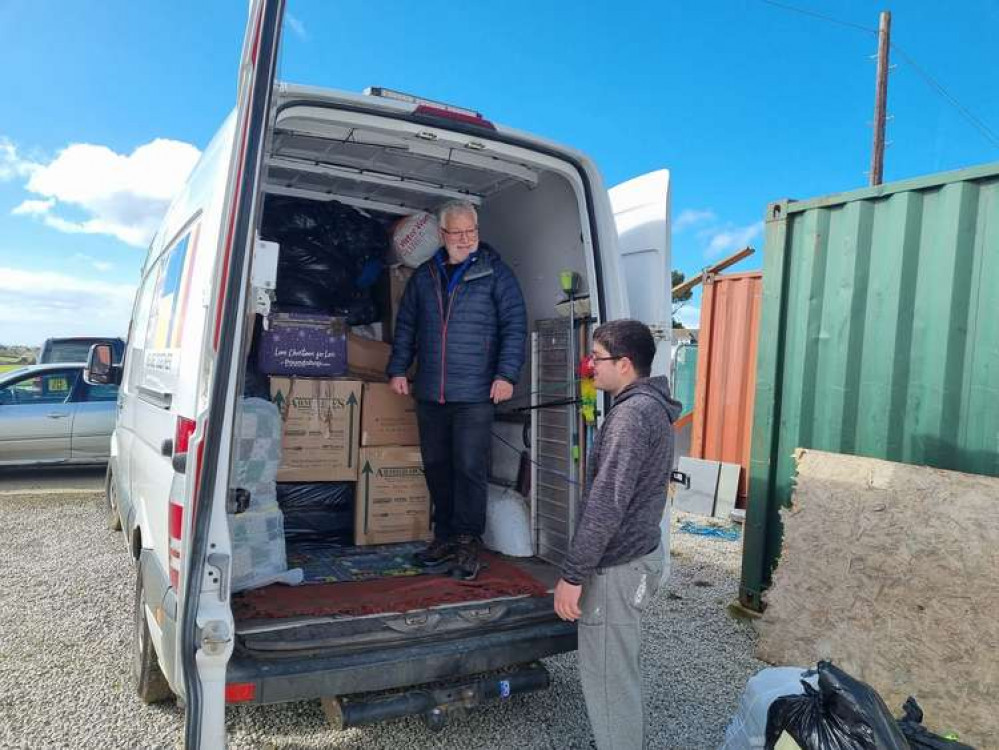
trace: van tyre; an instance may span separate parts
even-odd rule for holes
[[[160,668],[145,617],[145,595],[142,580],[142,570],[138,567],[134,608],[131,670],[137,694],[144,703],[150,704],[164,701],[171,697],[172,692],[167,681]]]
[[[112,531],[122,531],[122,526],[120,515],[118,501],[118,495],[112,471],[109,466],[107,472],[105,498],[105,510],[107,527]]]

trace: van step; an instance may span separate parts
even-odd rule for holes
[[[492,699],[507,699],[513,695],[548,689],[551,675],[539,661],[498,672],[450,683],[435,683],[401,691],[326,698],[321,699],[324,712],[332,725],[339,730],[417,715],[422,717],[429,728],[439,730],[445,726],[449,713],[470,708]]]

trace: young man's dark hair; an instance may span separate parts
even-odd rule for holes
[[[645,379],[650,376],[652,363],[655,355],[656,345],[650,330],[644,323],[636,320],[626,319],[607,322],[595,329],[593,336],[595,342],[604,347],[612,357],[628,357],[638,376]]]

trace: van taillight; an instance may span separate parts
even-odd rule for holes
[[[182,498],[175,498],[171,497],[169,503],[169,548],[168,552],[169,564],[169,576],[170,584],[173,588],[178,589],[181,558],[181,543],[183,531],[183,523],[184,507],[182,503]]]
[[[179,577],[181,566],[181,544],[183,536],[184,520],[184,496],[186,484],[185,476],[175,474],[171,487],[169,500],[168,515],[169,547],[168,551],[169,575],[170,585],[175,589],[179,587]],[[196,428],[196,421],[178,416],[175,428],[174,445],[174,455],[187,454],[190,448],[191,440]]]
[[[182,417],[178,417],[176,423],[174,441],[174,453],[176,454],[189,452],[190,440],[194,433],[196,428],[196,421]]]
[[[227,683],[225,689],[225,699],[226,703],[236,703],[253,701],[255,699],[256,689],[255,683]]]

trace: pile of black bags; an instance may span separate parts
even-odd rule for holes
[[[276,296],[276,304],[283,308],[307,308],[346,318],[348,325],[363,325],[375,322],[380,316],[371,290],[383,269],[389,246],[389,236],[384,226],[376,219],[336,201],[323,202],[280,196],[268,196],[265,204],[260,237],[280,244]]]
[[[770,706],[767,718],[765,749],[772,750],[785,731],[803,750],[973,750],[969,746],[939,737],[922,726],[923,713],[914,699],[910,697],[904,707],[904,716],[896,721],[877,692],[868,685],[854,678],[828,661],[818,663],[818,690],[803,680],[804,694],[777,698]]]

